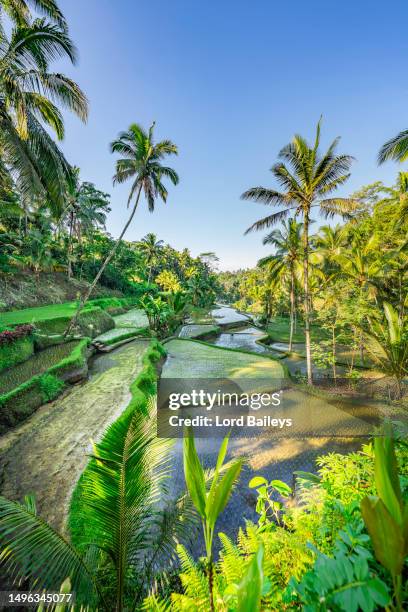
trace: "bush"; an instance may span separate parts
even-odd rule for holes
[[[317,459],[318,475],[299,473],[296,498],[290,499],[280,514],[279,524],[270,518],[260,524],[246,523],[245,530],[241,528],[236,543],[220,532],[222,547],[214,578],[215,597],[220,610],[236,610],[236,593],[251,560],[262,544],[264,552],[263,570],[264,574],[261,609],[274,611],[293,610],[348,612],[380,610],[390,604],[391,578],[376,559],[361,515],[360,502],[362,498],[376,493],[374,475],[374,456],[372,444],[363,445],[361,451],[348,454],[331,453]],[[147,598],[143,609],[175,611],[209,609],[208,579],[205,566],[191,557],[183,547],[178,547],[181,569],[178,589],[170,594],[166,588],[162,599],[156,594]],[[404,439],[397,446],[397,460],[403,496],[408,498],[408,449]]]
[[[65,386],[63,381],[54,376],[50,374],[46,374],[40,377],[40,386],[43,398],[45,402],[51,401],[57,397]]]

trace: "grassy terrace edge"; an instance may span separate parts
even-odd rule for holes
[[[158,376],[157,372],[156,365],[166,354],[164,347],[155,339],[153,338],[142,359],[143,366],[141,371],[130,386],[131,398],[129,404],[115,422],[122,420],[130,412],[138,411],[142,412],[146,406],[149,397],[156,393]],[[87,466],[79,479],[73,491],[68,514],[67,526],[71,541],[75,546],[79,548],[87,542],[87,529],[81,514],[81,495],[83,478],[88,468]],[[91,459],[88,465],[95,460]]]
[[[87,367],[87,351],[90,342],[90,338],[82,338],[69,355],[42,373],[31,378],[7,393],[0,395],[0,433],[4,433],[8,429],[16,425],[24,420],[43,404],[56,398],[62,391],[69,374],[76,371]]]

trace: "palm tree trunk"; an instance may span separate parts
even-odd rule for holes
[[[72,276],[72,260],[71,262],[72,257],[73,235],[74,217],[74,213],[71,209],[70,216],[69,238],[68,245],[68,278],[69,280]]]
[[[309,282],[309,237],[308,233],[309,225],[309,211],[305,211],[304,218],[303,241],[303,258],[304,280],[304,304],[305,330],[306,350],[307,372],[307,382],[311,385],[313,384],[312,371],[311,345],[310,328],[310,305]]]
[[[290,329],[289,346],[288,348],[290,352],[292,351],[293,343],[294,324],[295,310],[295,293],[294,284],[295,284],[293,264],[292,263],[291,270],[291,278],[290,301]]]
[[[128,228],[132,221],[137,208],[141,193],[142,185],[140,185],[132,212],[119,237],[112,249],[104,261],[102,265],[90,286],[81,299],[75,314],[64,333],[66,337],[74,327],[82,310],[86,304],[94,290],[105,269],[116,253]]]
[[[336,342],[335,329],[335,325],[333,325],[332,328],[332,356],[333,362],[332,366],[333,372],[333,377],[336,382],[337,375],[336,366]]]

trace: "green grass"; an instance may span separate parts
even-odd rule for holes
[[[78,344],[78,340],[65,343],[47,348],[35,354],[25,361],[11,368],[0,373],[0,394],[6,393],[19,386],[35,376],[43,373],[71,354],[73,348]]]
[[[0,313],[0,321],[1,325],[15,325],[23,323],[32,323],[38,321],[43,321],[63,317],[73,317],[77,308],[77,301],[72,301],[59,304],[53,304],[45,306],[28,308],[20,310],[10,311]],[[86,311],[96,307],[102,308],[103,310],[108,308],[126,306],[130,305],[130,300],[125,298],[98,298],[88,302],[84,310]]]
[[[266,326],[266,330],[270,339],[277,342],[289,342],[290,326],[290,321],[289,317],[277,316],[272,319]],[[326,332],[317,326],[312,326],[311,331],[312,341],[317,341],[325,339],[328,337]],[[297,343],[301,343],[305,342],[304,327],[298,320],[296,331],[293,336],[293,342]]]
[[[32,334],[15,339],[14,341],[0,346],[0,371],[2,371],[12,367],[24,361],[33,355],[34,351],[34,339]]]
[[[46,306],[29,308],[20,310],[5,312],[0,314],[0,320],[2,324],[9,325],[15,325],[23,323],[31,323],[37,321],[42,321],[62,317],[73,317],[77,307],[77,302],[67,302],[60,304],[55,304]],[[92,304],[88,304],[86,309],[92,308]]]

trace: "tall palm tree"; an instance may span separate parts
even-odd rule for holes
[[[404,130],[388,141],[382,146],[379,152],[378,156],[378,160],[379,164],[381,164],[388,160],[392,160],[402,162],[408,159],[408,130]]]
[[[280,191],[271,188],[259,187],[252,188],[242,194],[242,199],[255,201],[271,206],[283,207],[282,209],[258,221],[248,228],[245,233],[267,228],[284,219],[293,211],[295,215],[301,215],[303,219],[303,263],[304,309],[308,384],[312,384],[312,367],[310,325],[309,257],[309,230],[312,208],[318,208],[327,218],[339,214],[347,216],[358,204],[350,198],[326,197],[346,182],[350,175],[349,171],[353,158],[348,155],[336,155],[336,149],[340,138],[334,140],[324,155],[319,154],[320,134],[320,120],[317,125],[314,143],[311,147],[301,135],[295,135],[292,141],[280,151],[279,157],[282,161],[275,164],[271,170],[277,181],[284,190]]]
[[[268,266],[268,278],[271,283],[284,282],[289,278],[290,288],[290,322],[289,351],[292,351],[296,305],[296,277],[301,261],[301,251],[302,243],[301,238],[302,228],[302,224],[293,219],[282,222],[283,230],[274,230],[263,239],[263,244],[272,245],[276,250],[275,254],[262,258],[257,264],[262,267]]]
[[[163,183],[163,178],[168,178],[174,185],[178,184],[179,178],[175,170],[162,164],[162,160],[169,155],[177,155],[178,151],[177,147],[171,140],[165,140],[155,143],[153,137],[155,121],[147,132],[140,124],[132,124],[127,131],[120,133],[119,137],[111,143],[111,152],[124,156],[116,161],[116,172],[113,178],[113,183],[123,183],[132,178],[132,182],[127,207],[133,202],[131,213],[120,234],[118,239],[99,270],[93,281],[80,300],[76,313],[65,331],[65,336],[69,333],[76,323],[80,313],[90,297],[105,269],[116,253],[128,228],[132,221],[139,203],[143,191],[150,212],[154,212],[155,202],[158,197],[166,203],[168,193]]]
[[[51,128],[60,140],[64,135],[64,125],[60,107],[74,112],[81,120],[86,121],[88,109],[86,97],[76,83],[61,73],[49,72],[50,62],[58,58],[67,58],[74,64],[76,60],[76,50],[66,31],[58,25],[38,19],[28,25],[15,26],[8,37],[0,21],[0,156],[2,161],[0,174],[11,172],[24,207],[28,208],[35,198],[47,199],[51,207],[60,214],[64,205],[65,185],[70,176],[70,167],[46,128]]]
[[[66,197],[67,202],[66,211],[64,217],[68,225],[68,247],[67,251],[68,263],[68,278],[72,277],[72,255],[74,234],[79,241],[83,233],[90,233],[92,230],[105,227],[107,213],[110,211],[108,195],[96,189],[92,183],[85,182],[81,183],[79,179],[79,168],[74,168],[72,174],[73,175],[67,186]]]
[[[136,244],[138,248],[142,253],[144,257],[146,265],[148,266],[148,283],[150,283],[153,266],[157,258],[157,257],[164,245],[164,240],[158,240],[156,235],[153,233],[149,233],[138,242]]]

